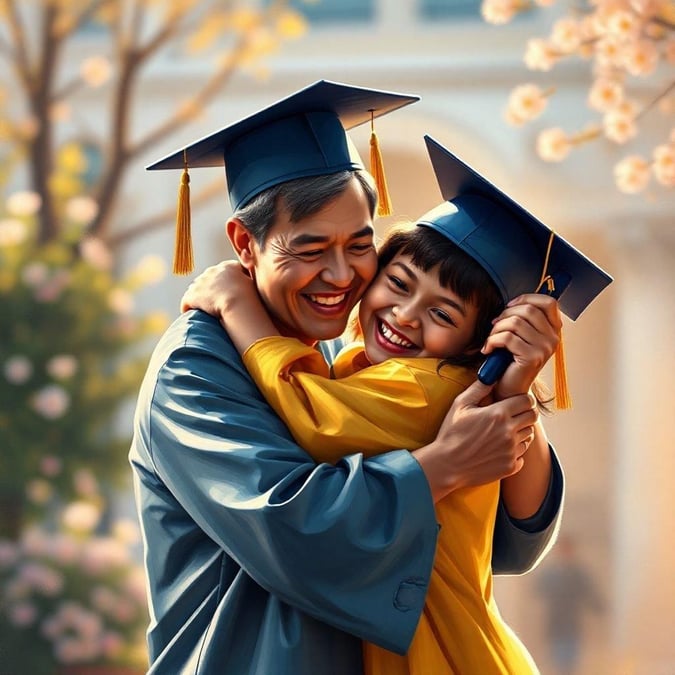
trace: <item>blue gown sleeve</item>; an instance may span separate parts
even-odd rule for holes
[[[215,319],[200,312],[189,312],[174,324],[163,348],[156,350],[150,369],[156,372],[142,389],[139,409],[150,409],[147,422],[136,422],[149,455],[150,468],[173,495],[192,520],[268,592],[321,621],[394,651],[405,652],[412,637],[424,603],[435,550],[438,528],[428,484],[419,465],[407,451],[394,451],[366,460],[359,454],[348,456],[336,465],[317,464],[295,442],[252,382],[229,338]]]
[[[564,475],[554,450],[550,446],[552,470],[548,491],[538,511],[529,518],[521,520],[510,518],[502,501],[499,502],[493,541],[492,570],[494,574],[518,575],[528,572],[536,567],[555,541],[559,527],[564,497]]]

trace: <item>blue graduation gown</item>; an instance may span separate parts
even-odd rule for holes
[[[139,395],[130,458],[142,529],[149,588],[150,622],[148,640],[151,674],[302,675],[358,675],[362,672],[361,639],[403,654],[410,643],[423,606],[435,550],[438,528],[428,484],[418,463],[403,449],[365,460],[353,454],[336,465],[317,464],[298,446],[252,382],[227,334],[216,319],[195,310],[177,318],[155,349]],[[544,549],[555,526],[556,515],[544,530],[533,535],[521,531],[505,516],[499,519],[495,566],[499,571],[522,572],[532,565]],[[562,497],[562,487],[553,498],[556,513]]]

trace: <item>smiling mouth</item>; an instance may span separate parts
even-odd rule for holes
[[[344,302],[347,297],[348,293],[341,293],[343,294],[330,296],[326,295],[322,295],[308,294],[307,297],[314,303],[327,307],[332,307]]]
[[[384,321],[378,320],[378,331],[381,337],[387,342],[399,349],[416,349],[418,345],[416,345],[394,330],[387,324]]]

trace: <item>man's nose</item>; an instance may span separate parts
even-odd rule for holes
[[[349,262],[343,251],[336,250],[328,257],[328,261],[321,275],[322,280],[336,287],[346,287],[350,285],[354,279],[355,273],[353,268]]]

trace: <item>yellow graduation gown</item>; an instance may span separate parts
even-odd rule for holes
[[[392,359],[364,369],[362,346],[347,347],[335,361],[332,380],[326,363],[320,353],[292,338],[270,337],[256,342],[243,354],[243,361],[261,391],[301,445],[319,462],[335,462],[346,455],[361,452],[368,457],[395,448],[415,449],[433,440],[453,399],[475,379],[475,371],[447,365],[439,371],[437,358]],[[499,493],[498,481],[482,486],[456,490],[435,506],[440,529],[435,560],[423,613],[408,652],[404,657],[369,643],[364,643],[364,668],[366,675],[529,675],[538,671],[529,653],[501,617],[493,597],[491,563],[493,531]]]

